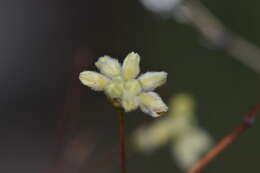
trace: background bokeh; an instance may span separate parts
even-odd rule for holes
[[[101,173],[118,171],[118,121],[116,113],[108,103],[103,93],[94,92],[80,84],[78,77],[79,72],[83,70],[95,70],[94,63],[98,57],[107,54],[122,60],[129,52],[134,51],[139,53],[142,59],[141,64],[142,72],[153,70],[158,71],[163,70],[169,73],[167,84],[157,90],[166,102],[171,96],[180,92],[186,92],[191,94],[195,97],[197,104],[197,113],[201,125],[211,133],[215,140],[219,140],[229,131],[239,123],[250,107],[259,101],[259,93],[260,83],[258,74],[220,49],[209,49],[197,31],[188,24],[181,24],[170,18],[163,17],[148,10],[138,1],[125,1],[115,0],[111,1],[47,0],[42,1],[28,0],[0,0],[0,71],[0,96],[1,111],[0,128],[0,172],[7,173],[18,173],[53,172],[57,173],[82,172]],[[231,30],[256,45],[260,47],[259,1],[255,0],[249,1],[235,0],[223,1],[204,0],[203,4]],[[210,173],[230,173],[259,172],[260,139],[259,135],[260,123],[256,122],[255,126],[244,134],[204,171]],[[180,171],[170,155],[167,145],[150,156],[135,154],[127,162],[128,172],[170,173]],[[157,121],[139,111],[127,114],[127,133],[129,134],[143,122]]]

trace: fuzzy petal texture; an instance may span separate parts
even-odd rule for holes
[[[142,93],[139,95],[140,107],[142,111],[154,117],[158,117],[163,113],[167,112],[168,108],[164,102],[163,102],[161,98],[157,93],[153,92],[145,92],[147,93]]]
[[[123,63],[122,72],[123,77],[125,80],[134,79],[139,74],[140,70],[140,56],[136,53],[132,52],[128,54]]]
[[[80,73],[79,78],[82,83],[87,86],[94,90],[98,91],[102,91],[106,87],[110,80],[106,77],[103,75],[96,72],[90,71],[84,71]]]
[[[135,96],[131,97],[124,97],[122,100],[122,105],[125,111],[128,112],[132,111],[137,109],[139,104],[138,100],[139,99]]]
[[[105,87],[105,92],[108,97],[113,99],[116,98],[121,98],[123,94],[124,90],[124,84],[121,82],[111,82],[111,84],[110,82],[106,88]]]
[[[139,80],[142,86],[143,90],[147,91],[151,91],[158,87],[162,85],[166,82],[167,78],[167,73],[165,72],[148,72],[140,76],[138,80]]]
[[[122,101],[122,105],[125,111],[128,112],[132,111],[137,109],[139,105],[139,100],[137,96],[141,91],[142,89],[140,84],[137,80],[133,79],[126,81],[124,87],[125,90],[123,96]]]
[[[103,56],[102,58],[101,56],[95,64],[96,66],[100,71],[101,73],[111,78],[115,77],[116,76],[120,75],[121,71],[121,66],[119,62],[115,59],[108,56]]]
[[[127,91],[126,94],[131,95],[138,95],[142,90],[142,88],[140,82],[136,81],[138,80],[132,79],[127,81],[126,80],[124,87],[125,87],[125,91]]]

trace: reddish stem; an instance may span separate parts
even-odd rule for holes
[[[120,137],[120,161],[121,173],[126,173],[126,162],[125,145],[125,116],[123,110],[119,110],[119,123],[120,129],[119,127]]]
[[[188,169],[187,173],[198,173],[202,171],[205,167],[225,149],[233,142],[235,141],[237,137],[241,135],[247,129],[253,125],[255,118],[257,114],[260,110],[260,105],[257,105],[247,114],[244,120],[241,124],[225,137],[208,153],[205,157],[196,164],[189,170]]]

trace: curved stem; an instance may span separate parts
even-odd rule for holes
[[[236,128],[219,142],[205,157],[196,164],[191,169],[186,172],[189,173],[198,173],[200,172],[214,159],[225,149],[233,142],[235,141],[237,137],[241,135],[244,131],[253,125],[255,118],[257,114],[260,110],[260,105],[257,105],[247,114],[243,122]]]
[[[119,126],[120,142],[120,163],[121,173],[126,173],[126,162],[125,145],[125,117],[124,112],[123,110],[119,110]]]

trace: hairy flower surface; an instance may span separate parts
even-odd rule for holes
[[[107,56],[100,57],[95,64],[101,73],[90,71],[83,71],[79,76],[80,81],[85,85],[96,91],[104,91],[107,96],[112,102],[116,106],[122,107],[126,112],[129,112],[135,110],[140,107],[142,111],[154,117],[157,117],[161,115],[161,113],[167,112],[168,108],[157,93],[152,91],[166,82],[167,78],[167,72],[147,72],[139,77],[138,76],[140,72],[140,57],[137,53],[131,52],[126,57],[123,62],[122,67],[118,60]]]

